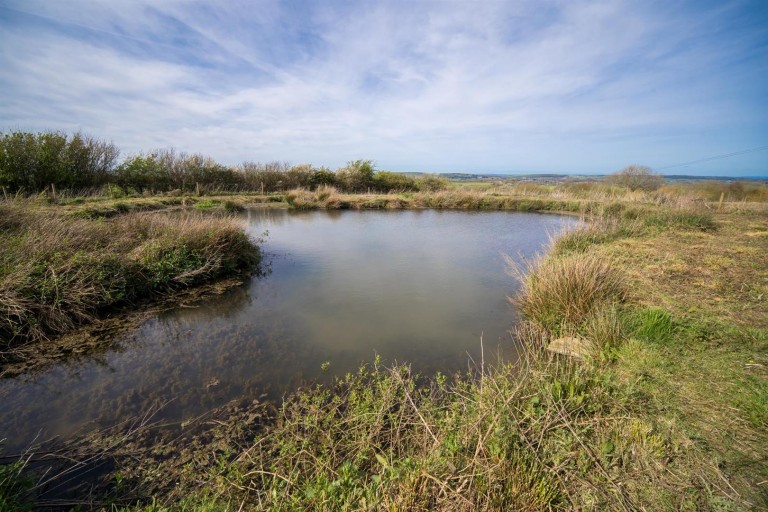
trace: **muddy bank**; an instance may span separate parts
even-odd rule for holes
[[[241,278],[229,278],[180,291],[174,295],[154,300],[146,300],[139,304],[117,308],[106,317],[98,319],[67,334],[41,340],[0,352],[0,378],[9,378],[44,370],[52,365],[65,360],[76,362],[78,358],[93,356],[114,348],[120,343],[120,334],[136,328],[144,321],[163,312],[186,307],[195,302],[215,297],[244,284],[245,280]]]

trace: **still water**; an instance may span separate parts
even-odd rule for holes
[[[516,282],[505,273],[504,253],[514,258],[529,257],[542,250],[550,235],[575,222],[572,218],[528,213],[442,211],[428,210],[386,211],[297,212],[254,208],[244,215],[249,233],[257,238],[267,232],[263,248],[267,273],[230,292],[150,318],[135,330],[119,334],[115,348],[105,353],[63,362],[41,373],[0,382],[0,439],[6,438],[6,451],[19,449],[36,437],[41,440],[93,427],[108,426],[162,405],[155,419],[178,423],[237,398],[267,396],[276,399],[310,381],[326,381],[373,360],[378,353],[385,363],[408,362],[419,372],[466,370],[472,359],[479,361],[481,338],[486,360],[497,353],[510,358],[515,350],[508,332],[516,318],[507,297],[516,290]]]

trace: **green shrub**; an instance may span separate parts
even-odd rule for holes
[[[69,136],[61,132],[43,132],[35,133],[18,131],[1,134],[0,139],[0,185],[13,192],[22,190],[28,193],[38,192],[53,186],[57,189],[74,188],[99,187],[108,182],[120,152],[114,144],[101,141],[79,132]]]
[[[421,192],[435,192],[447,189],[450,183],[448,179],[446,178],[431,174],[425,174],[418,177],[415,181],[417,190]]]
[[[364,192],[375,186],[374,178],[375,170],[375,166],[371,160],[358,160],[350,162],[344,167],[336,171],[336,179],[338,184],[347,192]]]
[[[386,171],[379,171],[374,174],[373,179],[373,186],[377,191],[384,192],[388,192],[395,191],[400,192],[417,190],[417,185],[414,178],[398,173]]]
[[[329,170],[324,168],[322,168],[314,171],[310,179],[310,184],[313,189],[317,189],[318,187],[329,186],[335,186],[337,182],[336,174]]]

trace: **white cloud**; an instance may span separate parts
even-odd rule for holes
[[[469,169],[610,170],[629,152],[648,155],[664,151],[665,134],[694,132],[704,126],[749,124],[765,131],[765,104],[756,109],[744,102],[716,97],[719,91],[737,88],[728,76],[714,76],[709,66],[725,64],[766,35],[754,32],[724,46],[700,40],[712,18],[707,15],[681,23],[681,13],[653,11],[636,2],[427,2],[371,4],[324,4],[308,12],[292,13],[281,2],[212,4],[180,1],[155,4],[151,2],[28,2],[10,7],[42,15],[38,18],[17,14],[27,26],[3,26],[0,85],[9,92],[0,102],[0,122],[10,127],[84,129],[132,151],[173,144],[181,150],[206,152],[225,162],[272,159],[306,161],[334,166],[357,157],[372,157],[385,167],[444,170]],[[587,160],[551,151],[553,146],[581,150]],[[733,76],[750,78],[754,71],[742,65]],[[618,140],[622,154],[605,143]]]

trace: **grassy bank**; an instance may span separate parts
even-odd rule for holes
[[[80,325],[89,322],[117,306],[128,305],[169,294],[179,289],[228,275],[251,271],[259,259],[259,250],[244,232],[241,223],[229,217],[205,215],[198,211],[185,211],[170,215],[139,213],[146,208],[125,208],[126,213],[109,215],[110,219],[92,218],[89,207],[74,211],[54,206],[44,206],[28,201],[8,201],[0,203],[0,232],[4,245],[0,260],[0,337],[3,362],[23,355],[22,346],[67,332]]]
[[[164,502],[226,510],[245,506],[267,510],[308,509],[527,510],[752,510],[768,506],[766,490],[766,353],[768,338],[765,322],[766,262],[754,256],[767,250],[765,214],[737,204],[710,214],[706,208],[684,208],[624,201],[603,203],[595,221],[586,229],[561,237],[546,256],[520,273],[524,289],[515,300],[528,319],[515,334],[527,353],[519,362],[493,367],[480,363],[473,374],[454,377],[412,375],[407,367],[384,369],[374,363],[339,381],[335,387],[306,390],[288,400],[272,420],[252,433],[254,440],[232,448],[229,457],[215,465],[188,466],[191,475],[206,475],[204,489],[188,479],[147,510],[165,510]],[[581,339],[590,354],[583,360],[554,355],[543,348],[565,336]],[[699,292],[696,281],[658,278],[661,270],[693,277],[707,266],[711,287]],[[734,275],[747,282],[723,288]],[[151,491],[162,497],[168,487]]]
[[[297,189],[285,193],[285,199],[289,206],[296,209],[391,209],[424,208],[447,209],[482,210],[537,211],[580,212],[594,203],[575,200],[567,200],[549,197],[527,197],[515,194],[480,192],[468,188],[431,192],[416,192],[377,194],[343,194],[333,187],[321,187],[315,190]]]
[[[520,204],[547,205],[531,209],[583,212],[592,220],[586,228],[558,238],[544,257],[516,270],[523,291],[513,299],[526,317],[514,334],[525,351],[519,361],[499,364],[479,360],[473,373],[452,376],[414,375],[407,366],[384,368],[376,361],[326,387],[301,390],[273,411],[258,405],[211,423],[204,439],[179,456],[157,441],[140,451],[129,441],[112,446],[109,457],[116,470],[103,480],[103,502],[134,510],[477,510],[758,510],[768,507],[768,370],[768,260],[768,220],[765,204],[718,201],[708,203],[695,192],[614,193],[608,188],[568,191],[547,187],[534,190],[457,190],[426,194],[344,195],[329,189],[291,192],[286,198],[293,208],[417,207],[519,209]],[[577,339],[582,358],[557,355],[545,349],[553,342]],[[15,476],[0,487],[11,499],[24,501],[26,489]]]

